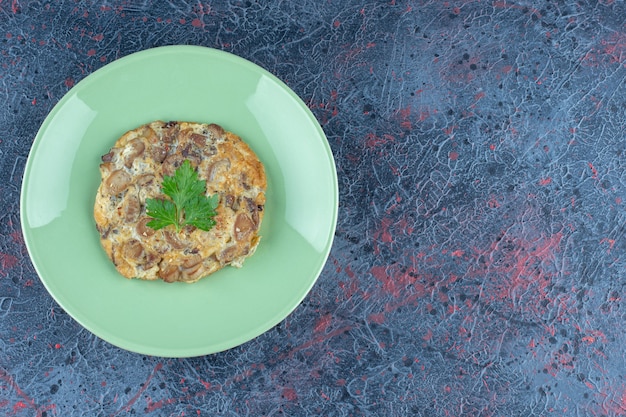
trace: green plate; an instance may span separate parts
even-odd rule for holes
[[[113,345],[138,353],[167,357],[188,357],[209,354],[235,347],[254,338],[276,325],[293,311],[312,288],[326,261],[331,247],[337,218],[338,196],[337,175],[331,151],[323,131],[305,104],[281,81],[259,66],[226,52],[195,46],[167,46],[139,52],[115,61],[90,75],[75,86],[60,100],[43,123],[35,139],[26,165],[21,196],[22,229],[30,256],[44,286],[61,307],[85,328]],[[228,267],[194,284],[154,282],[125,279],[117,273],[101,247],[92,214],[99,177],[100,158],[124,132],[157,119],[216,123],[242,137],[265,164],[268,181],[266,211],[260,232],[262,239],[257,251],[240,269]]]

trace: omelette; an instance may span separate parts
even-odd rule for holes
[[[94,218],[102,247],[121,275],[127,278],[193,283],[229,265],[241,268],[245,259],[254,253],[260,241],[259,231],[264,214],[267,181],[263,164],[252,150],[240,137],[216,124],[154,121],[127,132],[118,139],[108,153],[102,156],[99,168],[101,177],[94,204]],[[165,176],[172,177],[185,161],[189,161],[199,179],[206,181],[206,196],[218,195],[219,199],[214,218],[215,224],[208,232],[187,224],[179,232],[172,225],[156,230],[149,225],[152,219],[147,213],[146,204],[147,199],[165,199],[161,185]]]

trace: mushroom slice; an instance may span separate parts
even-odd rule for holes
[[[124,219],[127,223],[134,223],[139,217],[141,210],[141,205],[139,199],[137,195],[133,193],[134,194],[127,194],[127,195],[122,204],[122,215]]]
[[[165,147],[157,146],[152,146],[149,151],[149,154],[155,162],[162,163],[165,159],[167,156],[168,152],[166,148]]]
[[[109,193],[113,195],[117,195],[121,193],[127,189],[131,181],[131,177],[128,173],[123,170],[114,170],[108,177],[105,181],[105,185],[106,189]]]
[[[197,147],[202,148],[206,146],[207,141],[207,137],[204,135],[196,133],[191,133],[190,138]]]
[[[163,233],[165,239],[169,245],[173,248],[178,250],[183,249],[184,249],[189,245],[185,242],[180,240],[178,234],[174,233],[169,230],[164,230]]]
[[[154,235],[155,234],[155,230],[148,226],[147,227],[147,223],[151,221],[152,219],[148,217],[143,217],[145,218],[140,219],[137,224],[136,229],[137,234],[142,237],[147,238]]]
[[[225,131],[220,125],[216,124],[210,124],[207,126],[207,130],[213,140],[220,138],[225,134]]]
[[[230,169],[231,166],[231,162],[229,158],[222,158],[210,164],[208,168],[207,167],[207,172],[206,176],[208,182],[212,182],[215,178],[217,173],[220,170],[226,171]]]
[[[142,245],[137,239],[132,239],[126,242],[125,242],[122,250],[123,258],[133,263],[138,264],[142,262],[145,255],[144,249]]]
[[[177,265],[168,264],[165,262],[161,262],[161,267],[158,274],[160,278],[169,283],[175,282],[180,280],[180,276],[181,272]]]
[[[130,168],[132,165],[134,160],[143,153],[145,149],[145,145],[141,139],[137,138],[129,142],[129,143],[126,147],[124,154],[124,163],[127,168]]]
[[[216,255],[217,260],[222,264],[226,264],[232,261],[235,257],[237,249],[237,245],[233,245],[226,248],[220,252]]]
[[[116,154],[116,151],[112,149],[108,153],[101,156],[101,159],[103,163],[107,163],[112,162]]]
[[[233,206],[235,202],[236,201],[234,196],[231,194],[227,194],[224,198],[224,205],[233,209],[234,210],[236,210]]]
[[[196,256],[188,259],[183,263],[182,268],[182,277],[184,281],[194,281],[199,279],[204,275],[205,270],[202,258],[200,256]]]
[[[145,262],[142,266],[143,270],[147,270],[155,266],[161,261],[161,257],[156,254],[151,253],[147,253],[145,257]]]
[[[234,229],[235,239],[239,241],[243,240],[256,230],[256,226],[247,214],[243,213],[237,215],[234,225]]]
[[[174,175],[175,171],[182,165],[185,160],[189,160],[194,168],[198,165],[198,158],[193,155],[190,155],[186,157],[179,153],[169,155],[164,159],[162,167],[162,171],[164,175],[170,176]]]

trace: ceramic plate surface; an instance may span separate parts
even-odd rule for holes
[[[142,51],[115,61],[90,75],[75,86],[62,98],[44,121],[35,139],[26,165],[21,194],[21,221],[26,244],[33,263],[45,287],[62,308],[84,327],[107,342],[130,351],[163,357],[186,357],[204,355],[232,348],[252,339],[276,325],[294,310],[313,286],[325,263],[331,247],[337,218],[338,198],[337,176],[332,154],[323,131],[305,104],[285,84],[259,66],[226,52],[195,46],[169,46]],[[228,267],[194,284],[154,282],[125,279],[119,275],[101,247],[93,218],[95,195],[100,182],[99,169],[100,159],[123,133],[154,120],[180,120],[219,124],[242,137],[265,164],[268,182],[266,210],[260,233],[262,240],[255,254],[239,269]]]

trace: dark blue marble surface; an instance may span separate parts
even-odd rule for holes
[[[214,2],[116,0],[99,2],[3,0],[0,5],[0,213],[0,414],[12,416],[477,416],[626,416],[626,235],[626,6],[623,1],[366,1]],[[334,154],[339,175],[340,211],[334,246],[320,278],[300,307],[274,329],[235,349],[205,357],[176,359],[141,356],[112,346],[84,330],[53,301],[37,277],[26,250],[20,228],[19,197],[24,166],[36,132],[49,111],[73,85],[107,63],[139,50],[170,44],[196,44],[225,50],[255,62],[281,78],[309,105],[325,131]]]

